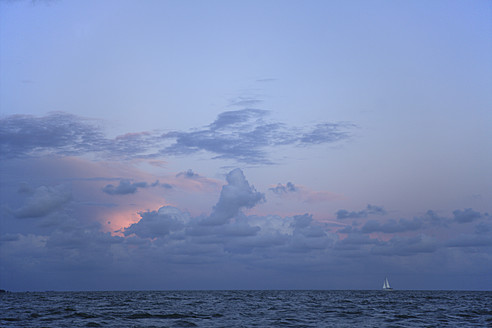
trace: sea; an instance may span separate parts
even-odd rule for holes
[[[466,291],[373,291],[348,290],[344,291],[298,290],[236,290],[232,291],[108,291],[86,292],[9,292],[0,294],[0,327],[6,327],[492,327],[492,292]]]

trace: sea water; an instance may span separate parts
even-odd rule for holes
[[[492,292],[437,291],[255,291],[126,291],[104,292],[42,292],[4,293],[0,295],[0,327],[6,327],[475,327],[492,327]]]

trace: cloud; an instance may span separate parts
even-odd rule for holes
[[[306,203],[311,203],[309,204],[331,201],[340,196],[328,191],[319,191],[309,190],[306,186],[296,185],[291,182],[287,182],[286,184],[279,183],[275,186],[267,189],[272,192],[277,196],[283,198],[287,198],[290,200],[297,200]]]
[[[54,112],[42,117],[37,117],[29,115],[13,115],[0,119],[0,153],[5,154],[2,159],[21,158],[46,155],[77,156],[87,154],[98,154],[105,157],[114,158],[114,157],[126,159],[153,156],[151,152],[162,140],[158,134],[149,132],[133,133],[128,133],[113,139],[107,139],[97,121],[62,112]]]
[[[176,173],[176,177],[181,177],[181,176],[186,178],[190,178],[191,179],[200,177],[200,175],[194,172],[190,169],[186,170],[188,171],[181,172],[177,174]]]
[[[112,234],[101,232],[108,227],[107,220],[115,220],[104,212],[98,216],[104,224],[94,223],[94,212],[61,212],[68,203],[53,205],[42,220],[11,220],[7,230],[0,231],[0,273],[9,289],[23,290],[58,289],[97,289],[204,288],[253,288],[277,286],[281,288],[292,287],[301,288],[325,286],[327,276],[343,276],[355,272],[362,272],[366,275],[379,275],[382,270],[407,272],[408,267],[415,271],[430,270],[437,275],[443,272],[460,273],[455,261],[457,254],[467,258],[467,267],[483,268],[483,263],[490,263],[491,222],[486,214],[465,224],[458,224],[452,215],[443,219],[432,211],[413,219],[388,220],[377,222],[361,220],[340,230],[318,220],[309,213],[288,216],[248,214],[245,210],[265,201],[265,196],[250,184],[240,169],[230,171],[222,189],[207,190],[207,194],[216,194],[216,206],[211,208],[212,198],[206,208],[211,211],[210,215],[191,215],[180,206],[161,206],[161,198],[142,207],[154,209],[135,213],[135,206],[117,214],[126,217]],[[11,186],[11,190],[26,199],[26,206],[36,193],[50,199],[56,199],[54,191],[49,192],[40,187],[35,188],[25,184]],[[96,172],[85,164],[80,166],[88,170],[87,179],[73,181],[71,188],[75,188],[78,183],[91,187],[91,191],[100,191],[102,178],[90,180],[92,176],[110,176],[105,172]],[[181,175],[173,173],[170,178],[178,193],[181,184],[198,184],[204,177],[188,179],[185,172]],[[69,206],[78,206],[92,198],[71,201]],[[368,206],[364,211],[381,212],[379,206]],[[443,231],[441,220],[449,220],[450,228]],[[291,193],[295,197],[303,191],[303,186],[292,184],[300,191]],[[457,216],[476,211],[466,210],[456,211]],[[293,280],[279,283],[278,276]],[[156,181],[146,177],[140,177],[137,181]],[[77,189],[73,194],[80,198],[83,193]],[[141,190],[139,194],[143,196],[148,190]],[[265,286],[258,286],[256,281],[261,281]],[[112,208],[117,212],[119,206]]]
[[[190,219],[189,214],[185,213],[174,207],[166,206],[161,208],[157,211],[140,212],[141,219],[136,223],[125,229],[124,230],[124,235],[127,236],[134,234],[137,236],[144,238],[152,238],[163,237],[171,233],[171,232],[183,229]]]
[[[235,111],[227,111],[219,114],[216,120],[205,128],[188,132],[171,132],[165,135],[164,138],[174,139],[175,143],[160,152],[165,155],[179,155],[195,153],[201,151],[205,151],[215,154],[215,158],[230,159],[250,164],[273,164],[267,155],[266,148],[281,145],[290,145],[305,146],[317,144],[329,143],[348,138],[349,134],[345,130],[349,128],[351,124],[331,123],[321,123],[312,128],[302,129],[295,127],[289,127],[279,122],[266,122],[266,117],[269,112],[265,110],[255,109],[244,109]]]
[[[325,143],[329,143],[341,140],[347,138],[347,133],[340,131],[342,124],[332,123],[322,123],[315,125],[315,127],[306,132],[302,133],[301,137],[299,138],[299,142],[304,145],[319,144]]]
[[[10,116],[0,119],[0,153],[7,158],[23,157],[46,152],[65,155],[70,155],[84,153],[90,151],[101,151],[104,147],[105,141],[101,130],[91,121],[83,119],[74,115],[60,112],[56,112],[44,117],[37,117],[26,115],[16,115]]]
[[[218,225],[227,223],[232,218],[237,215],[242,208],[251,208],[261,202],[265,201],[265,197],[263,193],[257,192],[254,186],[250,186],[241,169],[233,169],[226,177],[227,185],[223,186],[221,191],[219,200],[215,206],[212,213],[209,217],[202,221],[203,224],[212,225]]]
[[[244,109],[240,110],[232,111],[227,111],[222,113],[218,115],[215,121],[209,126],[211,131],[218,131],[227,129],[231,127],[236,127],[243,128],[248,126],[252,127],[262,123],[262,119],[268,114],[268,111],[259,109]]]
[[[375,255],[394,256],[411,256],[423,253],[432,253],[438,250],[440,246],[440,244],[435,238],[424,235],[417,235],[419,236],[408,237],[404,237],[396,236],[388,241],[379,243],[372,248],[371,253]]]
[[[21,194],[31,194],[35,191],[34,190],[29,184],[25,182],[21,182],[17,191]]]
[[[293,183],[289,182],[288,181],[285,185],[278,183],[276,187],[270,188],[268,189],[270,190],[276,194],[283,194],[291,192],[296,192],[299,190]]]
[[[429,222],[431,225],[447,227],[449,223],[453,222],[450,219],[443,217],[440,216],[432,210],[428,210],[424,216],[423,215],[423,219],[425,222]]]
[[[491,232],[492,232],[492,224],[488,224],[484,222],[479,222],[475,227],[475,233],[480,235],[481,234],[487,234]]]
[[[363,247],[370,245],[376,245],[380,243],[379,239],[371,238],[367,235],[362,234],[358,233],[350,233],[347,237],[337,241],[334,247],[336,250],[345,251],[355,251],[355,250],[359,251]],[[349,228],[350,232],[352,232]]]
[[[160,161],[155,160],[157,149],[162,145],[162,138],[155,132],[149,132],[132,133],[128,133],[118,136],[114,139],[106,139],[104,148],[100,150],[101,154],[110,158],[122,158],[127,159],[142,158],[149,159],[149,164],[154,165],[163,165]]]
[[[458,210],[453,211],[453,220],[458,223],[469,223],[481,218],[482,216],[480,213],[475,211],[470,208],[466,208],[468,209],[462,210],[464,211]]]
[[[272,145],[275,132],[278,129],[277,124],[266,124],[260,122],[266,111],[260,110],[242,110],[238,111],[225,112],[219,115],[217,119],[205,129],[191,132],[172,132],[165,135],[165,138],[174,139],[175,143],[160,152],[164,155],[180,155],[191,154],[201,151],[206,151],[216,155],[214,158],[231,159],[252,164],[263,164],[272,163],[267,159],[267,155],[264,149],[267,146]]]
[[[3,242],[7,242],[18,241],[19,239],[19,235],[17,234],[3,234],[5,235],[0,235],[0,245]]]
[[[446,242],[444,246],[455,248],[464,248],[475,247],[473,248],[482,247],[492,247],[492,235],[488,234],[463,234]]]
[[[329,235],[325,226],[319,224],[315,224],[311,215],[306,213],[306,214],[294,216],[290,224],[293,229],[292,235],[288,243],[290,251],[295,252],[310,252],[314,250],[327,250],[334,244],[334,238]]]
[[[398,220],[391,219],[387,221],[382,224],[377,221],[371,220],[365,223],[365,225],[361,227],[361,232],[366,233],[380,232],[385,233],[400,233],[410,231],[415,231],[423,228],[424,222],[423,220],[418,218],[411,219],[413,220],[403,219]]]
[[[102,190],[106,193],[110,195],[121,195],[132,194],[136,193],[138,188],[147,188],[148,186],[146,182],[143,182],[131,183],[130,180],[124,179],[119,181],[119,185],[115,186],[111,184],[106,185]]]
[[[162,183],[158,180],[155,181],[155,182],[151,184],[151,187],[161,187],[165,189],[173,189],[173,186],[171,184],[167,183]]]
[[[258,105],[263,102],[261,100],[248,97],[237,97],[237,98],[230,100],[230,102],[229,106],[248,107],[250,107]]]
[[[368,204],[366,208],[366,209],[356,212],[354,211],[350,212],[344,209],[342,209],[336,212],[337,218],[338,219],[349,219],[364,218],[368,216],[369,215],[386,215],[387,212],[385,211],[383,207],[374,205]]]
[[[43,117],[24,115],[14,115],[0,119],[0,152],[5,155],[2,159],[47,155],[76,156],[92,154],[112,159],[132,159],[143,158],[153,162],[158,157],[176,155],[186,155],[204,151],[213,154],[213,158],[228,159],[249,164],[274,164],[269,157],[268,148],[283,145],[306,146],[330,143],[349,138],[348,129],[352,128],[353,124],[343,123],[321,123],[311,127],[300,128],[273,121],[265,121],[269,111],[258,109],[244,109],[233,111],[226,111],[218,115],[215,121],[203,128],[190,130],[192,132],[176,131],[163,134],[156,131],[148,131],[124,134],[113,139],[107,138],[95,120],[90,120],[62,112],[55,112]]]
[[[437,214],[432,210],[428,210],[423,216],[410,219],[403,218],[398,220],[390,219],[383,222],[375,220],[370,220],[364,223],[359,230],[355,222],[338,230],[339,233],[356,234],[362,233],[364,234],[377,233],[394,234],[419,231],[424,231],[424,229],[432,227],[435,229],[437,227],[449,229],[455,224],[461,224],[470,223],[483,218],[488,218],[488,213],[482,214],[471,209],[455,210],[452,218],[442,217]],[[337,212],[339,218],[362,218],[367,217],[370,212],[381,214],[386,213],[382,207],[368,205],[367,210],[356,212],[350,212],[343,210]],[[485,235],[488,231],[488,226],[485,222],[481,222],[474,227],[478,234],[481,230]]]
[[[23,205],[18,209],[11,211],[14,216],[18,218],[37,218],[46,216],[60,209],[71,200],[72,196],[71,192],[66,185],[58,185],[56,186],[41,186],[33,190]]]

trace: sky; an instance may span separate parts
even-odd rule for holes
[[[492,290],[492,3],[487,0],[392,1],[388,0],[352,1],[279,0],[255,1],[55,0],[51,1],[0,1],[0,288],[15,291],[76,290],[275,289],[380,289],[386,276],[395,289]]]

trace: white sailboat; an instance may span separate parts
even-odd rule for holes
[[[386,276],[384,283],[383,284],[383,290],[388,291],[393,290],[393,289],[390,285],[388,280]]]

